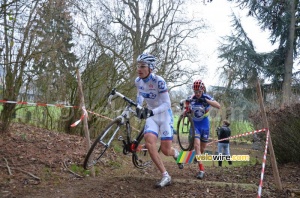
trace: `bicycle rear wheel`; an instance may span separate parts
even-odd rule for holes
[[[177,136],[178,142],[180,146],[183,151],[188,151],[193,150],[194,146],[194,142],[195,134],[194,124],[192,118],[190,114],[181,114],[177,123]]]
[[[105,129],[105,130],[100,133],[100,134],[93,143],[88,152],[85,158],[84,163],[83,165],[84,169],[89,169],[97,163],[104,154],[110,144],[110,142],[109,142],[112,136],[116,130],[119,130],[121,124],[121,120],[119,119],[115,119],[117,120],[113,120]]]

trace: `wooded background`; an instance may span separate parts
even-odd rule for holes
[[[0,98],[4,100],[78,105],[76,69],[81,72],[86,108],[94,112],[113,117],[124,103],[115,103],[113,116],[107,108],[107,95],[113,87],[135,100],[136,90],[133,83],[136,76],[136,57],[145,51],[158,57],[157,74],[163,77],[168,84],[174,114],[178,113],[178,102],[190,94],[192,81],[195,76],[204,75],[207,65],[201,64],[201,55],[196,49],[196,45],[187,41],[192,38],[198,38],[199,34],[208,31],[206,23],[200,18],[195,18],[187,14],[187,5],[194,0],[146,0],[98,0],[1,0],[0,15],[0,67],[1,81]],[[228,0],[240,8],[248,11],[249,15],[257,20],[262,30],[270,30],[270,42],[278,44],[278,48],[269,53],[258,53],[244,30],[238,17],[232,14],[232,34],[224,37],[218,49],[219,58],[223,61],[218,70],[222,75],[222,80],[227,83],[223,86],[210,88],[206,91],[222,104],[220,119],[247,120],[250,113],[258,109],[256,92],[255,88],[257,80],[261,82],[266,106],[272,108],[289,106],[299,102],[299,71],[292,70],[298,63],[298,54],[300,42],[299,19],[300,4],[298,0],[263,0],[259,1],[237,0]],[[55,121],[49,109],[45,107],[44,114],[45,126],[52,126],[56,121],[56,129],[67,133],[82,134],[82,128],[71,129],[70,125],[81,116],[81,111],[70,108],[60,108],[59,120]],[[5,103],[1,111],[1,134],[7,133],[17,111],[25,106]],[[104,123],[94,116],[89,116],[89,124],[91,128],[101,128]],[[193,69],[188,67],[190,63],[197,63],[200,67]],[[203,1],[203,7],[212,0]]]

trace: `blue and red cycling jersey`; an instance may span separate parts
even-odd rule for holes
[[[194,123],[195,131],[195,138],[199,138],[202,142],[207,142],[209,137],[210,131],[210,124],[208,116],[209,116],[210,105],[207,103],[198,101],[195,95],[192,96],[188,98],[191,99],[195,99],[190,102],[190,109],[192,110],[192,114]],[[206,94],[203,93],[201,97],[199,98],[206,98],[213,101],[215,100],[210,96]]]

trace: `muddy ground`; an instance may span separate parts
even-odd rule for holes
[[[89,198],[112,197],[257,197],[258,186],[261,174],[261,159],[263,151],[259,152],[250,152],[252,157],[257,157],[258,161],[257,165],[239,166],[228,167],[225,161],[225,167],[206,166],[206,174],[204,179],[200,180],[196,179],[197,168],[196,164],[187,164],[182,171],[177,166],[171,157],[162,157],[169,173],[172,177],[172,185],[161,189],[154,188],[154,184],[160,179],[160,175],[154,165],[143,170],[136,169],[131,162],[131,158],[113,150],[109,151],[109,158],[103,163],[96,167],[96,177],[92,177],[81,168],[85,155],[86,143],[83,137],[58,133],[39,128],[18,124],[14,124],[9,134],[0,136],[0,197],[6,198],[18,197],[23,198],[28,197],[71,198],[84,197]],[[267,157],[262,193],[262,197],[299,197],[300,165],[294,164],[278,165],[283,191],[276,190],[271,166]],[[236,154],[247,154],[245,146],[232,144],[232,153],[237,149]],[[174,146],[178,146],[175,142]]]

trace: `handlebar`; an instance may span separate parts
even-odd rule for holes
[[[190,103],[192,102],[196,102],[199,100],[197,99],[181,99],[179,105],[180,103],[180,109],[183,110],[183,108],[185,112],[189,112],[191,110],[189,106]]]
[[[197,99],[183,99],[179,102],[183,104],[185,102],[197,102],[199,100]]]
[[[180,108],[183,109],[185,103],[188,102],[188,103],[192,102],[196,102],[199,100],[197,99],[182,99],[181,101],[180,99],[179,105],[180,103]]]
[[[115,87],[114,90],[113,88],[108,98],[108,103],[111,104],[111,101],[114,96],[118,96],[125,100],[125,101],[131,105],[132,105],[140,109],[142,109],[142,107],[138,104],[136,103],[131,99],[116,91]]]

